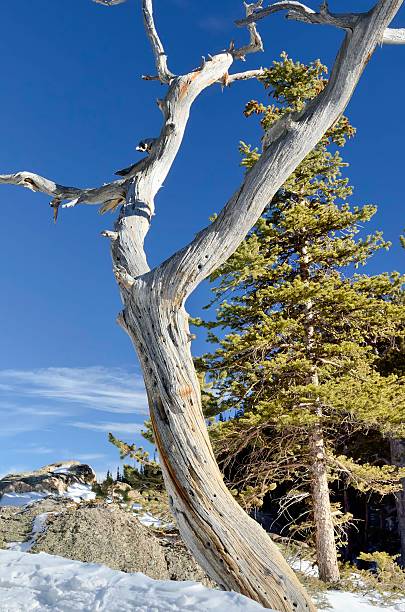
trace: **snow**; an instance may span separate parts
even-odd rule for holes
[[[54,469],[52,471],[53,474],[71,474],[72,467],[73,467],[77,464],[71,463],[65,463]]]
[[[18,493],[5,493],[0,499],[0,506],[16,506],[21,507],[26,506],[34,502],[50,497],[59,495],[48,491],[28,491],[30,492]],[[93,500],[96,496],[90,485],[79,483],[75,483],[68,487],[66,492],[61,496],[71,499],[76,502]]]
[[[332,607],[332,611],[339,612],[405,612],[405,600],[393,606],[387,607],[383,607],[375,606],[368,602],[362,597],[349,592],[337,591],[329,591],[327,594],[327,598]]]
[[[317,577],[319,576],[318,568],[316,564],[304,559],[294,559],[293,561],[289,561],[290,567],[296,571],[299,571],[303,573],[308,576]]]
[[[20,507],[28,505],[39,500],[41,500],[52,495],[52,493],[47,491],[43,491],[39,492],[35,491],[28,491],[30,492],[18,493],[4,493],[0,500],[0,506],[15,506]]]
[[[147,527],[154,527],[158,528],[162,526],[163,524],[161,520],[148,512],[144,513],[146,514],[140,515],[136,514],[137,519],[138,519],[141,524]]]
[[[66,492],[63,496],[71,499],[77,502],[83,501],[87,501],[92,500],[96,498],[96,494],[92,490],[91,486],[89,485],[79,483],[75,483],[68,487]]]
[[[32,554],[19,550],[0,550],[0,592],[1,612],[186,612],[259,612],[265,610],[260,605],[236,593],[209,589],[200,584],[193,582],[159,581],[147,577],[140,573],[130,574],[113,570],[101,565],[84,563],[42,553]],[[331,591],[326,594],[330,607],[318,609],[333,612],[405,612],[405,600],[396,606],[386,607],[373,606],[360,596],[347,592]],[[46,514],[38,516],[31,539],[31,544],[44,527]]]
[[[101,565],[82,563],[43,553],[35,554],[0,550],[0,599],[2,612],[181,612],[258,612],[265,610],[260,605],[239,594],[209,589],[195,582],[157,581],[140,574],[129,574],[113,570]]]

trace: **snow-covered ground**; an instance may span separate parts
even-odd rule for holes
[[[192,612],[259,612],[265,610],[260,605],[238,594],[209,589],[197,583],[191,582],[159,581],[147,577],[140,573],[130,574],[112,570],[102,565],[77,562],[43,553],[35,554],[13,551],[0,551],[0,612]],[[396,607],[388,607],[382,608],[373,606],[361,598],[350,593],[333,591],[327,596],[330,603],[329,612],[405,612],[405,603]]]
[[[112,570],[102,565],[84,563],[42,553],[36,555],[12,551],[0,551],[0,612],[177,612],[187,611],[198,612],[259,612],[264,610],[260,605],[238,594],[213,590],[193,582],[157,581],[138,573],[130,574]]]
[[[327,610],[337,612],[405,612],[405,601],[395,606],[383,607],[375,606],[365,600],[363,597],[355,595],[351,593],[340,591],[332,591],[327,593],[327,598],[332,608],[327,608]]]

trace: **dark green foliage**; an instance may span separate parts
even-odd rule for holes
[[[390,247],[379,231],[361,238],[359,233],[376,212],[375,205],[353,206],[348,202],[353,190],[341,171],[347,166],[339,151],[356,132],[346,117],[341,117],[300,165],[274,197],[262,217],[236,252],[210,279],[215,284],[213,304],[219,304],[214,321],[194,323],[207,327],[209,340],[216,345],[215,351],[196,361],[201,373],[208,374],[216,393],[207,393],[209,401],[207,415],[239,413],[237,417],[216,422],[210,429],[214,447],[229,484],[240,502],[247,508],[260,506],[265,495],[274,490],[287,491],[291,501],[306,499],[309,507],[310,456],[307,433],[315,425],[321,425],[325,439],[330,483],[341,482],[362,492],[379,492],[382,496],[399,488],[399,470],[382,464],[368,444],[360,453],[357,443],[358,437],[404,436],[404,393],[398,373],[392,370],[384,376],[378,369],[380,346],[400,346],[404,336],[405,305],[402,296],[404,279],[397,273],[370,276],[356,272],[376,252]],[[325,87],[326,68],[317,61],[307,66],[293,62],[284,54],[260,79],[274,102],[269,106],[252,100],[245,108],[245,116],[259,116],[264,131],[284,114],[298,110]],[[249,170],[261,156],[259,150],[241,142],[242,164]],[[293,528],[304,531],[313,527],[307,511]],[[350,519],[334,504],[335,522],[339,525]],[[310,348],[308,341],[308,316],[311,327]],[[309,382],[316,373],[317,385]]]
[[[109,433],[109,441],[120,450],[120,459],[125,459],[129,458],[134,461],[134,465],[124,464],[123,469],[123,475],[121,481],[129,485],[140,492],[151,489],[163,492],[164,488],[163,478],[159,464],[150,459],[150,454],[141,447],[138,447],[134,444],[130,445],[114,437],[112,433]]]

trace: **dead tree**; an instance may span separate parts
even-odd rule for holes
[[[308,596],[264,530],[239,507],[225,487],[211,448],[201,407],[200,389],[193,365],[185,301],[195,288],[233,253],[257,220],[278,189],[345,109],[365,67],[377,46],[383,43],[401,44],[405,42],[405,31],[387,28],[404,0],[379,0],[369,12],[336,14],[330,12],[326,1],[317,12],[295,0],[281,1],[264,8],[261,1],[246,6],[247,16],[236,25],[249,28],[250,40],[242,49],[234,46],[203,61],[198,68],[178,77],[168,69],[168,59],[154,24],[151,0],[141,0],[145,27],[155,58],[157,76],[152,76],[167,86],[166,96],[158,103],[164,118],[160,136],[140,146],[148,153],[140,162],[121,172],[121,179],[94,189],[66,187],[27,171],[0,176],[0,182],[18,185],[50,195],[56,218],[59,206],[72,207],[82,204],[102,204],[103,210],[121,208],[113,231],[103,232],[111,243],[114,270],[124,305],[117,321],[131,338],[143,369],[156,443],[173,513],[185,542],[211,577],[225,589],[238,591],[268,607],[284,612],[316,610]],[[289,18],[312,24],[327,24],[343,29],[345,33],[328,85],[302,112],[289,115],[269,130],[263,154],[212,224],[200,231],[190,243],[154,269],[149,268],[144,248],[144,240],[155,212],[154,199],[169,171],[181,144],[193,102],[203,90],[217,83],[227,86],[236,81],[257,76],[261,71],[233,74],[229,72],[234,61],[263,48],[256,23],[277,11],[287,11]],[[99,4],[114,5],[124,0],[96,0]]]

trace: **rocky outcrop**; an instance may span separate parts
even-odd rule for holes
[[[169,579],[169,575],[163,552],[157,539],[130,514],[113,505],[85,505],[75,508],[70,508],[60,513],[48,517],[46,531],[39,536],[30,552],[44,552],[85,562],[101,563],[113,569],[129,572],[141,572],[155,579]]]
[[[32,472],[10,474],[0,479],[0,505],[2,496],[13,494],[23,494],[32,492],[62,495],[67,492],[68,488],[78,484],[87,485],[93,484],[96,480],[96,476],[91,467],[76,461],[70,461],[51,464]]]
[[[78,504],[67,499],[53,497],[31,504],[23,509],[12,507],[0,507],[0,547],[18,550],[27,550],[32,553],[43,552],[85,562],[101,563],[111,568],[127,572],[141,572],[155,579],[190,580],[198,581],[210,586],[213,585],[185,547],[176,532],[156,534],[149,528],[142,525],[134,514],[122,509],[115,504],[92,502]],[[42,517],[43,531],[32,533],[35,526],[37,517]],[[15,542],[26,542],[21,546]]]

